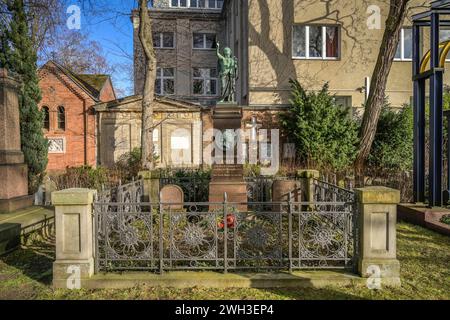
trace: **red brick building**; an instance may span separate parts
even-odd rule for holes
[[[97,157],[96,136],[97,136],[96,119],[92,106],[101,102],[106,102],[117,98],[109,75],[85,75],[76,74],[51,60],[39,69],[40,87],[42,91],[42,100],[39,105],[40,109],[44,111],[45,115],[44,127],[45,135],[49,141],[48,171],[62,171],[69,167],[73,167],[85,165],[95,166]]]

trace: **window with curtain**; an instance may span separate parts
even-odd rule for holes
[[[292,40],[293,58],[310,59],[338,59],[340,54],[339,50],[340,46],[340,37],[339,26],[304,25],[294,25],[293,29]]]
[[[63,106],[59,106],[58,109],[57,115],[58,123],[58,129],[61,130],[65,130],[66,128],[66,120],[65,109]]]
[[[44,118],[43,121],[44,122],[43,125],[45,130],[50,130],[50,121],[49,108],[46,106],[45,105],[42,109],[43,117]]]

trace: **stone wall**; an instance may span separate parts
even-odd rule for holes
[[[159,157],[157,161],[158,166],[182,167],[199,166],[202,161],[201,151],[202,147],[202,130],[201,111],[199,106],[193,106],[180,103],[157,100],[154,106],[154,122],[153,141],[155,150]],[[122,155],[141,146],[141,96],[134,96],[109,103],[97,105],[96,109],[98,114],[99,132],[98,140],[99,144],[99,165],[111,167],[119,160]],[[177,149],[173,144],[186,144]]]

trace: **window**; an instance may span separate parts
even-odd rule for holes
[[[338,106],[340,106],[346,108],[351,108],[352,106],[352,96],[335,96],[334,99],[335,104]]]
[[[170,95],[175,93],[174,90],[175,79],[174,74],[174,68],[157,68],[157,76],[155,84],[155,93],[159,95]]]
[[[66,128],[66,122],[65,109],[63,106],[59,106],[58,109],[57,113],[58,127],[59,130],[65,130]]]
[[[193,93],[196,95],[217,95],[217,68],[193,68]]]
[[[43,117],[43,126],[45,130],[49,131],[50,129],[50,121],[49,108],[46,106],[45,105],[42,109]]]
[[[196,49],[214,49],[216,46],[216,34],[210,33],[193,33],[193,48]]]
[[[187,7],[188,5],[188,0],[171,0],[171,6],[174,7]]]
[[[224,0],[171,0],[171,7],[188,8],[197,8],[216,9],[222,9]]]
[[[340,36],[339,27],[337,26],[302,25],[295,25],[293,28],[293,37],[292,41],[293,47],[293,58],[308,59],[335,59],[339,58]]]
[[[173,32],[163,32],[161,33],[154,33],[153,35],[153,39],[154,47],[157,48],[168,48],[172,49],[175,47],[174,34]]]
[[[441,29],[440,32],[440,42],[450,41],[450,29]],[[447,55],[446,60],[446,61],[450,61],[450,59]]]
[[[412,29],[410,28],[402,28],[401,31],[400,39],[395,58],[396,61],[411,61],[412,59]]]

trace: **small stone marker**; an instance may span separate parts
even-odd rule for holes
[[[182,210],[183,208],[184,197],[184,193],[180,186],[174,185],[166,185],[161,189],[160,194],[160,202],[164,204],[163,208],[165,209],[178,210]]]

